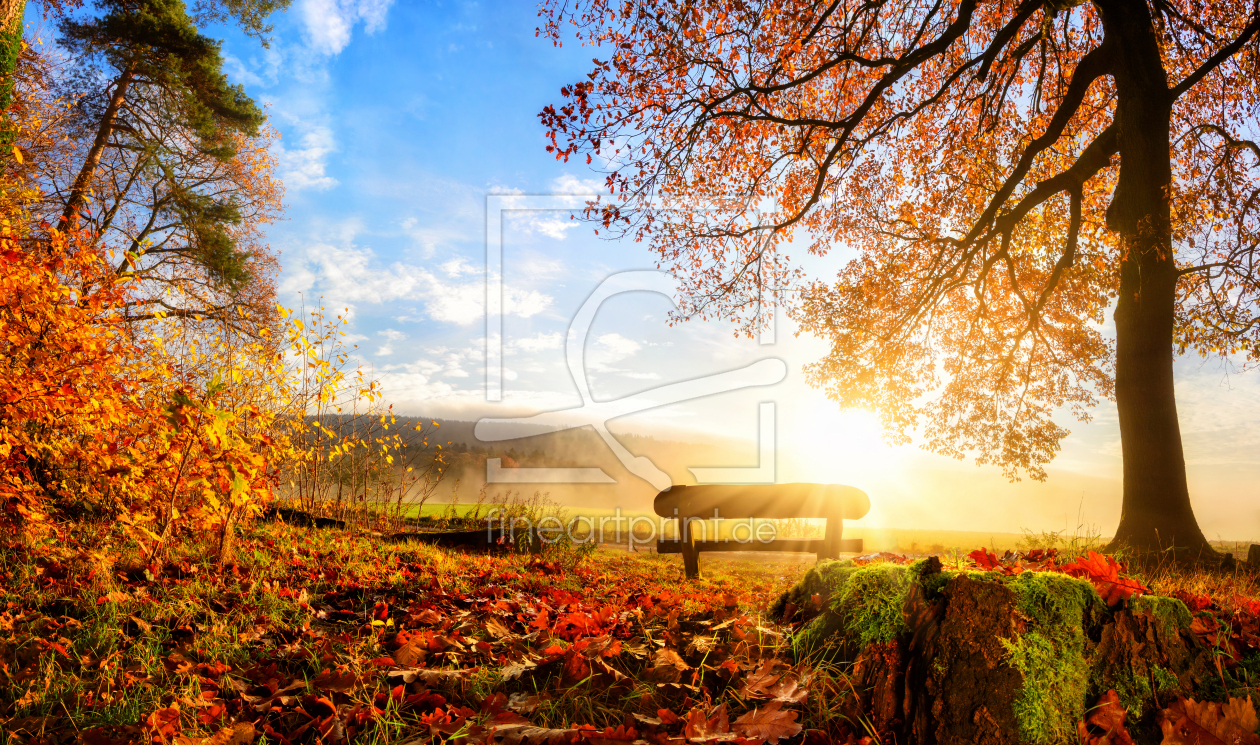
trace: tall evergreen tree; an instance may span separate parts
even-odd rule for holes
[[[255,280],[256,256],[240,242],[243,223],[269,220],[278,208],[278,187],[268,173],[257,179],[257,170],[268,171],[265,149],[257,146],[266,120],[257,104],[224,74],[219,42],[200,33],[182,0],[101,0],[94,17],[65,17],[59,22],[60,43],[75,59],[78,67],[65,81],[66,91],[77,103],[75,126],[89,144],[70,183],[58,191],[61,229],[86,228],[98,241],[110,233],[124,253],[117,270],[161,286],[146,302],[156,307],[136,311],[141,319],[155,312],[228,317],[239,304],[235,298]],[[265,34],[261,19],[278,4],[269,0],[202,7],[201,17],[238,16],[247,33]],[[174,287],[182,297],[173,303],[168,299]],[[242,147],[253,151],[243,158]]]

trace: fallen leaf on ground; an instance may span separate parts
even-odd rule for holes
[[[393,653],[393,659],[397,664],[408,667],[413,667],[423,663],[427,653],[427,644],[422,636],[417,635],[408,640],[405,644]]]
[[[409,670],[390,671],[387,675],[390,686],[402,683],[409,683],[419,680],[427,685],[438,685],[444,682],[458,679],[468,674],[469,670],[444,670],[413,669]]]
[[[1228,703],[1202,702],[1179,698],[1176,702],[1159,712],[1158,720],[1163,736],[1162,745],[1260,745],[1260,737],[1254,733],[1260,725],[1254,706],[1249,698],[1231,698]]]
[[[197,738],[181,736],[174,739],[175,745],[246,745],[252,742],[255,736],[255,729],[252,723],[247,722],[224,728],[213,735],[205,738]]]
[[[574,729],[552,729],[516,724],[496,727],[493,732],[493,740],[507,745],[518,745],[524,743],[531,745],[569,743],[576,742],[579,736],[579,731]]]
[[[800,687],[798,675],[780,660],[770,659],[763,662],[757,670],[749,674],[740,695],[746,698],[777,700],[786,703],[800,703],[806,699],[809,691]]]
[[[671,683],[676,682],[681,678],[681,673],[691,669],[675,650],[668,648],[662,648],[655,653],[654,660],[654,666],[645,672],[645,679],[652,682],[661,683]]]
[[[733,739],[734,735],[730,731],[730,727],[725,704],[721,704],[706,715],[701,707],[694,708],[688,716],[684,732],[685,737],[692,741],[709,741],[717,739]]]
[[[794,736],[802,730],[802,725],[796,722],[798,712],[782,710],[783,702],[771,701],[765,706],[748,712],[734,721],[733,728],[737,733],[760,738],[773,745],[781,739]]]
[[[340,673],[329,670],[325,670],[314,677],[313,682],[318,690],[345,692],[352,690],[359,682],[357,676],[351,672]]]
[[[1133,745],[1133,741],[1125,728],[1126,711],[1120,704],[1118,696],[1113,689],[1103,695],[1082,721],[1078,722],[1078,739],[1082,745]]]

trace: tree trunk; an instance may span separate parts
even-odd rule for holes
[[[1118,97],[1115,117],[1119,127],[1120,171],[1117,186],[1107,213],[1107,227],[1120,235],[1120,290],[1114,317],[1117,337],[1116,394],[1123,454],[1123,498],[1121,519],[1111,549],[1126,545],[1142,553],[1174,549],[1178,555],[1211,551],[1195,519],[1190,502],[1174,392],[1173,365],[1173,335],[1177,274],[1170,233],[1171,215],[1168,191],[1171,184],[1170,131],[1172,102],[1148,7],[1144,1],[1115,0],[1099,3],[1107,42],[1113,45],[1112,70]]]
[[[112,95],[99,125],[95,139],[73,184],[63,212],[59,229],[64,230],[71,230],[76,227],[79,213],[86,201],[87,191],[115,125],[119,109],[124,101],[127,90],[134,76],[134,66],[129,64],[115,81]]]

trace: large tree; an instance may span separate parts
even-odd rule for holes
[[[583,154],[605,170],[611,195],[587,211],[609,228],[647,241],[684,281],[683,313],[735,318],[754,328],[771,301],[787,301],[802,328],[830,340],[831,352],[806,370],[840,405],[871,408],[901,438],[918,431],[936,451],[1001,465],[1008,474],[1041,477],[1067,431],[1052,419],[1066,410],[1084,421],[1099,398],[1115,396],[1123,451],[1123,509],[1114,542],[1141,550],[1209,548],[1192,512],[1174,395],[1173,350],[1225,356],[1244,365],[1260,361],[1260,277],[1256,267],[1260,190],[1257,105],[1260,101],[1260,4],[1254,0],[928,0],[690,0],[551,0],[544,9],[545,33],[558,43],[574,34],[601,54],[588,77],[560,90],[566,101],[541,112],[557,158]],[[833,280],[805,279],[787,252],[795,236],[814,255],[844,249],[855,253]]]
[[[117,269],[143,286],[128,314],[137,321],[166,316],[204,317],[249,328],[247,319],[270,315],[273,303],[274,258],[261,241],[261,228],[278,214],[281,189],[267,151],[272,137],[258,104],[224,75],[219,42],[200,33],[182,0],[97,0],[88,12],[65,15],[59,20],[60,44],[70,55],[69,64],[57,71],[56,94],[73,104],[63,122],[73,144],[65,158],[45,158],[43,185],[48,197],[49,222],[117,249]],[[214,19],[236,17],[247,32],[265,34],[262,21],[270,10],[282,5],[274,0],[252,0],[200,6],[202,16]]]

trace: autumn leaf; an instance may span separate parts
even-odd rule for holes
[[[159,736],[163,738],[172,738],[180,731],[180,709],[176,706],[155,710],[145,719],[145,726]]]
[[[348,671],[340,673],[326,669],[315,676],[312,682],[318,690],[345,692],[352,690],[359,684],[359,680],[355,674]]]
[[[181,736],[174,739],[175,745],[246,745],[252,742],[256,734],[253,723],[243,722],[220,730],[213,735],[205,738],[196,738]]]
[[[675,650],[666,647],[658,650],[653,658],[654,666],[645,672],[644,678],[650,682],[663,683],[671,683],[678,682],[682,672],[689,671],[690,667]]]
[[[782,710],[783,702],[773,701],[763,707],[751,710],[734,721],[733,728],[737,733],[760,738],[773,745],[781,739],[794,736],[802,730],[802,726],[796,722],[798,712]]]
[[[760,667],[748,676],[741,691],[742,697],[756,699],[770,699],[787,703],[801,703],[807,698],[808,692],[799,686],[798,677],[782,660],[768,659],[763,661]]]
[[[1126,711],[1120,704],[1118,695],[1113,689],[1103,695],[1082,721],[1078,722],[1078,739],[1082,745],[1134,745],[1125,727]]]
[[[1078,557],[1074,562],[1062,565],[1061,569],[1069,575],[1088,579],[1095,587],[1108,605],[1114,605],[1123,600],[1149,592],[1149,589],[1136,580],[1121,576],[1121,565],[1113,557],[1101,555],[1091,549],[1086,556]]]
[[[465,669],[449,670],[413,669],[390,671],[386,676],[391,686],[400,683],[410,683],[418,680],[427,685],[436,686],[467,676],[470,671]]]
[[[124,726],[114,725],[104,725],[84,730],[81,734],[83,745],[132,745],[140,739],[142,732],[141,728],[131,725]],[[15,720],[9,720],[10,728]]]
[[[1159,712],[1158,720],[1163,736],[1162,745],[1260,745],[1260,737],[1254,733],[1260,725],[1254,706],[1249,698],[1230,698],[1227,703],[1207,702],[1196,702],[1192,699],[1179,699]]]
[[[506,665],[501,669],[501,673],[505,681],[509,681],[518,678],[528,671],[537,667],[537,664],[530,660],[524,660],[518,663]]]
[[[730,730],[727,712],[725,704],[720,704],[707,715],[701,707],[694,708],[688,715],[683,735],[690,741],[697,742],[734,739],[734,735]]]
[[[998,558],[996,554],[986,549],[982,548],[970,552],[969,556],[974,563],[982,569],[987,570],[993,570],[999,566]]]
[[[537,695],[532,695],[521,693],[514,693],[509,697],[506,707],[511,710],[523,714],[527,714],[531,713],[537,709],[540,703],[540,697]]]
[[[422,635],[416,635],[407,640],[401,647],[393,652],[392,660],[399,665],[406,667],[414,667],[424,663],[427,653],[427,644]]]
[[[490,635],[497,639],[501,639],[511,635],[511,631],[495,618],[491,617],[485,622],[484,627]]]
[[[580,735],[579,729],[555,729],[545,728],[528,725],[517,724],[494,727],[494,739],[504,745],[558,745],[578,742]]]

